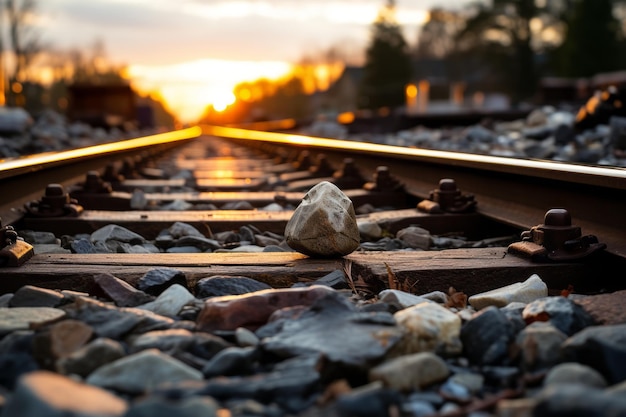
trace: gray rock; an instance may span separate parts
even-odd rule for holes
[[[560,384],[547,386],[537,397],[537,404],[533,411],[533,417],[587,417],[626,416],[626,398],[622,395],[592,388],[586,385],[574,384]]]
[[[259,246],[264,247],[264,248],[268,246],[279,246],[282,241],[282,239],[277,239],[273,237],[266,236],[257,234],[254,238],[254,242]]]
[[[399,408],[401,401],[401,394],[396,390],[385,387],[378,382],[374,382],[367,385],[359,387],[339,397],[336,403],[336,408],[340,416],[378,417],[390,415],[389,410]]]
[[[520,349],[522,367],[527,370],[535,370],[548,368],[557,364],[562,361],[562,356],[560,347],[567,338],[565,334],[549,323],[543,322],[536,322],[529,325],[525,328],[517,335],[515,343]]]
[[[174,416],[179,417],[217,417],[219,405],[213,398],[205,396],[195,396],[187,398],[175,399],[164,398],[153,396],[138,401],[132,404],[124,417],[170,417]]]
[[[491,306],[483,309],[473,315],[470,320],[463,324],[460,333],[460,337],[463,344],[463,351],[470,361],[478,364],[489,365],[498,365],[506,363],[508,357],[509,345],[512,341],[514,336],[513,327],[503,312],[495,307]]]
[[[187,288],[187,281],[184,273],[176,269],[170,268],[156,268],[150,270],[139,279],[137,283],[138,289],[152,295],[158,295],[168,287],[174,284],[179,284],[186,288]]]
[[[0,308],[4,308],[9,307],[10,300],[11,300],[14,294],[12,293],[8,293],[0,295]]]
[[[378,295],[380,301],[386,303],[393,305],[399,309],[403,309],[425,302],[432,302],[432,301],[421,296],[416,295],[399,290],[391,289],[382,290]]]
[[[5,134],[23,134],[33,125],[34,121],[30,114],[20,107],[10,107],[2,106],[0,109],[0,133]]]
[[[617,149],[626,150],[626,117],[613,116],[609,121],[610,131],[610,140],[612,145]]]
[[[594,326],[588,327],[574,335],[565,341],[561,347],[563,352],[564,360],[578,362],[590,366],[600,372],[607,380],[611,384],[616,384],[626,380],[626,324],[620,324],[616,325]]]
[[[130,339],[129,344],[132,351],[137,352],[149,349],[157,349],[165,353],[172,354],[189,348],[193,342],[193,334],[189,330],[183,329],[166,329],[168,330],[153,331],[145,333]]]
[[[336,257],[346,255],[358,248],[360,241],[360,236],[352,203],[350,199],[338,188],[330,182],[322,181],[308,191],[288,222],[285,229],[285,237],[288,245],[297,251],[312,257]]]
[[[382,237],[383,231],[381,227],[375,222],[367,221],[363,221],[359,222],[357,218],[358,229],[359,227],[359,232],[362,237],[366,239],[378,239]]]
[[[58,307],[64,302],[64,296],[60,292],[52,290],[29,285],[25,285],[17,290],[9,303],[10,307]]]
[[[395,325],[393,318],[389,313],[360,313],[339,293],[330,293],[319,299],[296,319],[284,319],[275,333],[261,339],[261,348],[280,356],[290,356],[308,354],[322,354],[332,362],[362,367],[371,362],[381,359],[401,338],[402,330]],[[378,337],[382,333],[386,334],[384,338]],[[256,334],[261,334],[263,330],[259,329]]]
[[[176,238],[179,238],[187,236],[205,237],[206,236],[202,233],[195,227],[187,223],[177,221],[170,226],[167,230],[168,234]]]
[[[98,252],[94,244],[88,239],[83,238],[81,239],[76,239],[71,242],[70,246],[73,253],[83,254],[96,253]]]
[[[91,299],[79,298],[72,304],[63,307],[68,317],[83,321],[93,327],[95,332],[98,336],[119,339],[133,331],[138,332],[150,330],[156,330],[168,328],[172,325],[173,320],[169,318],[155,314],[149,311],[136,308],[120,308]]]
[[[46,371],[37,371],[26,375],[20,379],[15,392],[7,402],[0,415],[4,417],[12,417],[16,416],[25,417],[65,417],[69,416],[82,417],[114,417],[123,416],[128,407],[126,401],[102,389],[77,382],[64,376]]]
[[[19,378],[25,374],[40,369],[40,365],[32,353],[32,348],[35,337],[35,332],[28,330],[19,330],[9,334],[0,339],[0,369],[3,369],[0,373],[0,386],[13,390]]]
[[[190,210],[194,207],[193,206],[192,204],[183,200],[178,199],[162,206],[160,209],[166,211],[181,211]]]
[[[13,308],[0,308],[0,335],[19,330],[25,330],[29,329],[31,325],[38,326],[53,322],[62,318],[66,315],[65,311],[56,308],[46,307],[17,307]]]
[[[198,280],[194,289],[195,293],[198,298],[204,298],[218,296],[233,295],[237,295],[249,293],[262,290],[271,289],[271,286],[248,277],[238,276],[210,276]]]
[[[178,239],[174,244],[179,247],[186,246],[190,246],[198,248],[201,251],[210,251],[218,249],[222,247],[220,243],[216,239],[211,239],[201,236],[189,235],[191,236],[183,236]]]
[[[225,349],[217,353],[206,365],[202,370],[203,375],[207,378],[217,377],[221,375],[229,376],[238,375],[247,375],[253,373],[254,367],[253,367],[256,355],[256,347],[236,347],[232,346]]]
[[[150,331],[135,337],[129,339],[130,348],[132,352],[136,352],[149,349],[156,349],[176,357],[185,352],[189,353],[203,359],[209,360],[222,350],[233,345],[219,337],[208,333],[200,332],[194,332],[184,329],[167,329],[163,330]]]
[[[155,300],[136,307],[138,308],[148,310],[160,315],[171,317],[176,317],[182,308],[182,307],[195,300],[195,297],[184,287],[178,284],[173,284],[163,291]]]
[[[133,307],[153,301],[155,297],[137,289],[123,280],[117,278],[110,274],[103,273],[95,276],[94,280],[98,285],[113,301],[118,307]]]
[[[195,246],[176,246],[174,247],[170,247],[164,252],[169,253],[202,253],[201,249]]]
[[[396,237],[404,242],[406,246],[415,249],[426,250],[430,248],[431,242],[431,235],[429,231],[420,227],[414,226],[410,226],[400,230],[396,233]]]
[[[549,321],[557,328],[567,335],[570,336],[589,326],[595,324],[593,317],[583,309],[584,308],[569,298],[561,297],[545,297],[536,300],[527,305],[523,311],[523,318],[528,323],[536,321]]]
[[[115,241],[133,244],[141,244],[145,242],[145,239],[140,235],[129,230],[128,229],[118,225],[111,224],[103,227],[95,231],[91,234],[91,241],[95,243],[98,242],[105,242],[113,240]]]
[[[585,365],[573,362],[566,362],[554,366],[547,374],[543,382],[544,386],[559,384],[568,384],[573,383],[587,385],[587,386],[601,389],[607,387],[607,383],[604,377],[594,369]]]
[[[125,351],[123,347],[119,342],[106,338],[97,338],[88,344],[73,352],[69,355],[59,359],[56,364],[58,371],[66,375],[73,374],[85,377],[101,366],[119,359],[125,355]]]
[[[162,353],[156,349],[148,349],[138,353],[127,356],[116,361],[102,366],[90,374],[85,382],[96,386],[133,394],[142,394],[156,388],[163,383],[173,383],[183,381],[202,380],[202,373],[169,356]]]
[[[72,251],[64,248],[57,244],[34,244],[33,249],[35,254],[68,254]]]
[[[401,356],[385,362],[373,368],[369,372],[369,377],[370,381],[383,381],[386,386],[402,391],[415,390],[420,390],[432,384],[445,380],[449,376],[449,371],[447,365],[440,357],[430,351]]]
[[[58,245],[57,239],[54,233],[42,231],[24,230],[19,230],[19,236],[23,238],[27,243],[33,244],[54,244]]]
[[[256,335],[255,333],[248,329],[240,327],[235,330],[235,338],[238,346],[245,347],[252,346],[256,346],[260,343],[260,339]]]
[[[345,272],[342,270],[335,270],[317,279],[312,283],[315,285],[325,285],[335,289],[346,289],[350,288],[346,276]]]
[[[320,382],[320,370],[321,362],[318,355],[305,355],[284,360],[273,367],[271,371],[243,377],[221,378],[214,378],[209,380],[201,391],[207,395],[224,400],[228,400],[246,398],[263,402],[276,404],[290,415],[298,415],[312,404],[310,394]],[[259,413],[251,415],[283,415],[283,413],[270,409],[268,414],[264,413],[265,409],[255,408],[251,411],[255,410]]]

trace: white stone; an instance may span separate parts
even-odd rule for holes
[[[404,329],[405,334],[392,353],[401,355],[428,351],[449,354],[457,354],[461,352],[462,348],[460,337],[461,319],[454,313],[444,307],[432,302],[426,302],[395,312],[394,317],[398,325]]]
[[[157,314],[172,317],[176,317],[182,308],[182,307],[196,299],[186,288],[179,284],[173,284],[160,294],[155,300],[137,307],[138,308],[151,311]]]
[[[382,237],[383,232],[380,226],[375,222],[367,221],[363,221],[359,222],[357,219],[358,228],[361,236],[371,239],[378,239]]]
[[[547,286],[540,278],[537,274],[533,274],[525,281],[520,283],[516,283],[489,291],[471,296],[468,300],[469,304],[477,310],[490,306],[503,307],[513,302],[529,303],[537,299],[548,296],[548,290]]]
[[[435,302],[426,298],[416,295],[402,291],[393,289],[388,289],[381,291],[378,295],[379,300],[386,303],[390,304],[403,309],[425,302]]]
[[[426,250],[430,248],[431,242],[431,235],[429,231],[420,227],[415,226],[411,226],[400,230],[396,233],[396,237],[404,242],[410,248]]]
[[[432,384],[445,380],[449,374],[449,370],[444,360],[435,354],[430,352],[422,352],[413,354],[401,356],[383,363],[370,370],[369,375],[370,381],[383,381],[385,386],[402,391],[419,390]]]
[[[29,329],[31,325],[41,325],[55,321],[63,318],[66,314],[64,310],[48,307],[15,307],[13,308],[0,308],[0,335],[19,330],[25,330]]]

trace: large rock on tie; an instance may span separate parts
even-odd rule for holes
[[[287,224],[285,230],[285,238],[288,245],[296,251],[312,257],[337,257],[346,255],[354,251],[360,245],[360,237],[354,209],[352,202],[340,189],[330,182],[324,181],[313,187],[307,192],[302,201]]]

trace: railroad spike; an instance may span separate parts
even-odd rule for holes
[[[46,188],[44,196],[39,201],[32,201],[25,204],[26,214],[35,217],[77,217],[82,213],[83,207],[67,193],[60,184],[49,184]]]
[[[404,191],[404,185],[396,178],[391,174],[388,166],[378,166],[374,175],[374,181],[365,183],[363,186],[364,189],[369,191],[402,192]]]
[[[356,189],[361,188],[366,182],[355,163],[354,158],[345,158],[343,161],[343,166],[333,173],[333,183],[339,187],[345,189],[351,188]]]
[[[108,194],[112,193],[112,187],[110,183],[103,180],[98,171],[92,170],[87,173],[86,176],[85,182],[81,183],[82,187],[75,190],[76,194]]]
[[[533,227],[521,234],[522,241],[509,245],[508,252],[527,256],[534,260],[567,261],[581,259],[606,248],[606,244],[598,242],[597,237],[592,235],[583,236],[580,227],[572,225],[570,213],[566,210],[561,208],[555,208],[550,210],[545,214],[544,223]]]
[[[0,222],[0,266],[16,267],[22,265],[34,255],[34,250],[33,246],[26,242],[18,236],[18,234],[12,226],[6,226],[2,227]]]
[[[440,179],[438,188],[430,192],[429,199],[422,200],[417,206],[418,210],[431,214],[447,212],[448,213],[468,213],[474,211],[477,203],[472,194],[462,194],[458,188],[455,180],[450,178]]]

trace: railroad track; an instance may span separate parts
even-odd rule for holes
[[[469,297],[539,277],[550,296],[566,293],[595,296],[615,294],[624,288],[618,273],[626,264],[626,210],[626,170],[401,148],[213,126],[205,126],[90,148],[9,161],[0,165],[1,215],[5,244],[1,252],[0,287],[1,294],[22,294],[35,288],[83,292],[110,303],[113,291],[102,282],[118,279],[155,296],[176,282],[196,295],[181,317],[196,319],[196,332],[211,332],[238,347],[236,328],[258,329],[261,323],[246,323],[248,312],[208,312],[198,284],[208,277],[246,277],[278,291],[302,291],[301,299],[321,297],[314,283],[345,285],[337,293],[352,296],[365,311],[375,311],[382,291],[392,290],[415,294],[441,294],[443,305],[470,324],[469,315],[461,313]],[[239,415],[229,402],[247,397],[260,402],[264,415],[388,415],[407,412],[408,394],[418,383],[387,394],[390,376],[373,377],[369,368],[390,352],[365,352],[356,358],[341,350],[319,346],[329,364],[311,386],[299,380],[313,368],[297,373],[294,392],[281,395],[278,382],[267,393],[247,380],[241,386],[212,382],[216,367],[207,355],[184,359],[207,382],[202,391],[217,398],[223,415]],[[283,240],[286,227],[309,190],[320,183],[335,184],[352,202],[360,232],[359,248],[339,256],[314,256],[289,249]],[[509,383],[494,387],[492,381],[463,400],[452,395],[440,397],[457,407],[454,415],[465,415],[475,408],[494,413],[503,398],[524,398],[529,377],[540,380],[550,366],[532,366],[517,357],[519,371]],[[109,250],[91,245],[87,236],[114,224],[138,235]],[[298,334],[283,336],[298,340],[291,346],[276,329],[267,345],[255,342],[274,355],[298,356],[304,348]],[[373,390],[369,398],[383,402],[384,414],[359,414],[341,401],[361,395],[358,388]],[[422,350],[439,352],[455,370],[460,353],[486,365],[485,359],[444,343]],[[13,239],[15,234],[35,240],[33,231],[56,237],[58,250]],[[49,349],[42,368],[69,374],[59,363],[72,352],[59,353]],[[145,282],[153,271],[174,275],[158,291]],[[174,225],[192,228],[200,235],[172,237]],[[210,321],[210,313],[226,319],[242,316],[225,328]],[[238,373],[232,363],[224,375],[252,374],[252,364]],[[120,403],[122,408],[135,404],[136,389],[118,387],[118,391],[131,390],[133,398]],[[389,344],[410,350],[388,329]],[[40,325],[48,338],[58,318]],[[65,313],[73,318],[82,317],[84,306]],[[378,333],[385,319],[368,318]],[[603,324],[613,324],[596,309],[589,307]],[[357,342],[377,346],[376,341],[357,335]],[[446,415],[440,404],[431,403],[434,414]],[[503,356],[489,365],[514,364]],[[439,390],[446,377],[427,384]],[[400,231],[425,245],[397,237]],[[66,295],[62,305],[72,305],[75,296]],[[267,370],[272,367],[266,362],[254,365]],[[3,334],[16,330],[4,323]],[[273,301],[286,307],[294,301]],[[269,379],[292,377],[278,373]],[[112,389],[106,382],[93,384]],[[184,388],[173,387],[180,396]],[[12,299],[30,299],[26,294]]]

